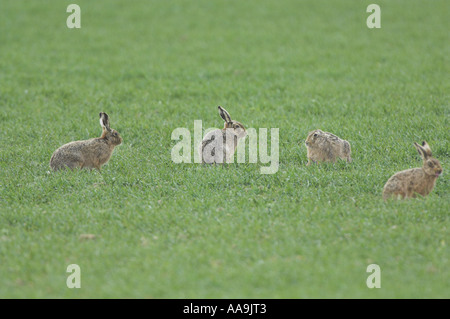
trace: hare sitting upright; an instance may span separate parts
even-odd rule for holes
[[[233,158],[239,140],[245,137],[247,133],[245,128],[241,123],[231,119],[230,114],[225,109],[218,105],[219,114],[225,122],[222,130],[218,129],[210,132],[203,138],[202,142],[199,146],[198,151],[202,160],[202,163],[221,163],[230,162]]]
[[[383,198],[385,201],[393,196],[401,199],[414,197],[418,194],[422,196],[428,195],[434,187],[437,179],[442,173],[443,169],[439,161],[432,157],[432,152],[427,142],[423,141],[421,145],[414,143],[416,148],[423,160],[423,166],[420,168],[415,168],[402,171],[397,173],[391,177],[388,180],[384,187],[383,194]]]
[[[50,166],[54,171],[67,168],[73,169],[76,168],[86,168],[91,169],[95,168],[100,170],[101,166],[109,160],[113,152],[114,148],[122,143],[122,139],[118,132],[110,128],[109,119],[108,115],[102,112],[99,114],[100,118],[100,124],[103,130],[101,137],[97,138],[93,138],[88,140],[76,141],[68,143],[58,148],[53,154],[50,161]]]

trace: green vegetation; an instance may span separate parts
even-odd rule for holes
[[[382,9],[381,29],[366,28],[366,7],[372,1],[205,1],[75,1],[81,8],[81,29],[67,29],[67,1],[6,1],[0,7],[0,298],[450,298],[449,223],[450,106],[448,1],[377,1]],[[223,126],[216,107],[222,104],[234,118],[250,128],[280,128],[280,168],[275,175],[260,175],[260,164],[232,164],[227,167],[172,163],[171,157],[171,132],[179,126],[193,130],[194,120],[203,120],[203,128]],[[100,136],[98,114],[101,110],[109,114],[112,127],[120,132],[124,141],[101,171],[80,171],[50,172],[49,161],[53,151],[67,142]],[[445,170],[428,198],[384,203],[381,192],[386,180],[397,171],[423,165],[412,143],[426,140]],[[353,163],[306,167],[306,149],[303,142],[309,131],[318,128],[335,134],[351,142]],[[381,266],[381,289],[366,288],[367,266],[373,262]],[[82,289],[67,289],[67,265],[80,265]],[[96,239],[83,239],[82,234],[94,234]]]

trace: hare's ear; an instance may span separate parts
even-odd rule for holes
[[[109,117],[106,113],[102,112],[99,113],[100,119],[100,124],[104,130],[111,131],[109,121]]]
[[[230,123],[232,121],[231,118],[230,114],[223,108],[220,106],[218,106],[220,116],[221,116],[226,123]]]
[[[414,142],[414,146],[415,146],[419,154],[424,160],[428,158],[429,157],[425,148],[418,144],[419,143]]]
[[[423,141],[422,143],[422,147],[425,152],[427,156],[428,157],[432,157],[432,153],[431,149],[426,141]]]

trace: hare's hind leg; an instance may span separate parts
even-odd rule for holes
[[[82,168],[82,162],[65,162],[63,163],[59,163],[59,165],[52,166],[52,169],[55,171],[66,169],[68,168],[69,169],[73,170],[77,168]]]
[[[79,159],[68,158],[64,158],[66,159],[62,160],[51,162],[51,168],[55,171],[61,170],[63,169],[67,169],[67,168],[72,170],[78,168],[82,168],[83,166],[83,161]]]
[[[65,166],[70,169],[73,170],[78,168],[82,169],[84,165],[83,161],[79,160],[72,160],[72,161],[65,163],[64,167]]]
[[[60,162],[62,167],[60,168],[68,168],[72,170],[79,168],[83,168],[84,164],[82,157],[76,154],[71,154],[65,156],[63,161]]]

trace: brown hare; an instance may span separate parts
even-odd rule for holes
[[[231,119],[230,115],[222,106],[218,106],[219,113],[224,121],[224,128],[211,131],[203,138],[202,142],[199,146],[198,151],[202,160],[202,163],[221,163],[230,162],[233,158],[239,140],[245,137],[247,133],[245,127],[239,122]]]
[[[308,133],[307,140],[306,138],[305,144],[307,148],[307,155],[308,161],[307,165],[311,165],[311,163],[324,162],[335,162],[339,158],[346,160],[348,162],[352,162],[351,153],[351,148],[349,142],[338,137],[330,133],[321,131],[322,130],[318,129]]]
[[[54,171],[68,168],[72,169],[77,168],[81,168],[96,169],[100,170],[102,165],[108,162],[113,152],[114,148],[122,143],[122,138],[117,131],[110,128],[109,119],[108,115],[102,112],[99,114],[100,118],[100,124],[103,130],[101,137],[97,138],[93,138],[88,140],[76,141],[68,143],[58,148],[53,154],[50,161],[50,166]]]
[[[421,156],[423,160],[423,166],[420,168],[415,168],[402,171],[397,173],[391,177],[389,179],[385,185],[383,191],[383,199],[386,200],[392,197],[404,199],[405,198],[414,198],[418,194],[422,196],[426,196],[431,192],[435,185],[437,179],[442,173],[443,169],[439,161],[432,157],[432,153],[430,148],[426,141],[422,141],[422,146],[415,142],[414,145]]]

